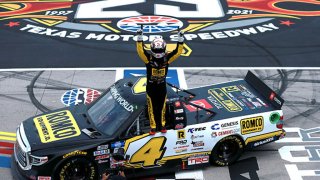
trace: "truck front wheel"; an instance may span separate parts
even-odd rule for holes
[[[53,179],[57,180],[59,179],[62,180],[94,180],[98,178],[98,173],[94,164],[90,161],[83,157],[75,157],[67,160],[63,162],[58,167],[55,173],[55,178]]]

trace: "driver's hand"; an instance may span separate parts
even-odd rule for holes
[[[137,32],[137,41],[143,41],[143,30],[142,29],[138,29]]]
[[[143,35],[143,30],[142,29],[138,29],[137,31],[137,35]]]
[[[110,175],[109,173],[108,176],[105,172],[102,176],[102,180],[108,180],[108,179]]]
[[[184,38],[183,34],[184,36],[184,31],[179,31],[178,34],[178,42],[182,42],[180,43],[184,42]]]

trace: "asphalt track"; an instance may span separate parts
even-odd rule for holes
[[[320,70],[299,70],[295,69],[279,70],[261,70],[252,70],[272,88],[276,90],[285,99],[285,103],[283,107],[285,124],[284,126],[288,132],[286,138],[276,143],[271,143],[250,151],[245,152],[239,162],[229,167],[212,167],[191,173],[189,177],[194,177],[197,179],[223,179],[240,180],[251,179],[255,180],[260,179],[271,179],[314,180],[319,179],[320,174],[320,170],[319,166],[320,158],[319,152],[320,148],[320,93],[319,89],[320,83]],[[106,69],[97,71],[90,70],[54,71],[45,71],[42,73],[38,71],[0,71],[0,115],[1,119],[0,134],[0,160],[8,159],[9,155],[12,150],[10,147],[4,148],[4,142],[11,144],[14,142],[14,133],[17,126],[20,122],[29,117],[38,114],[47,109],[54,109],[64,106],[60,100],[62,94],[68,90],[75,88],[91,88],[102,91],[112,84],[119,75],[119,70]],[[186,84],[189,89],[195,87],[244,78],[247,70],[235,70],[185,69],[180,71],[184,73]],[[11,179],[10,168],[0,168],[0,180],[6,180]],[[6,162],[1,161],[0,165]]]
[[[161,35],[171,45],[175,44],[173,37],[178,27],[185,31],[186,46],[184,56],[171,65],[177,67],[319,67],[320,45],[319,29],[320,25],[320,2],[316,0],[293,0],[289,1],[273,0],[249,0],[245,1],[235,0],[207,0],[195,1],[191,3],[175,0],[150,1],[136,0],[127,1],[119,4],[112,0],[95,1],[57,1],[56,5],[50,4],[50,0],[42,2],[38,1],[13,1],[1,0],[0,5],[0,68],[44,68],[89,67],[142,67],[143,63],[139,59],[136,53],[133,37],[137,28],[144,23],[146,39],[145,44],[149,43],[153,35]],[[160,21],[140,20],[146,16],[150,19],[159,17],[164,18],[174,18],[164,24]],[[85,7],[87,2],[96,2],[91,10]],[[130,24],[124,19],[130,17]],[[140,19],[132,19],[135,15]]]

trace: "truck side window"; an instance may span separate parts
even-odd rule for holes
[[[143,110],[134,122],[129,128],[126,133],[126,136],[135,136],[140,135],[146,133],[148,133],[150,131],[150,127],[149,120],[147,116],[148,113],[147,108],[146,106],[145,110]]]

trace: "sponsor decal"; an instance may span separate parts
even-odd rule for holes
[[[229,87],[223,87],[221,88],[224,92],[228,93],[233,92],[237,92],[241,90],[236,86],[227,86]]]
[[[259,117],[255,117],[243,119],[240,121],[241,129],[241,134],[248,134],[262,131],[264,127],[264,120],[262,116],[257,116]]]
[[[109,162],[109,159],[102,159],[97,162],[100,164],[104,163]]]
[[[181,146],[177,146],[172,149],[181,149],[188,148],[190,146],[188,145],[185,145]]]
[[[209,156],[207,155],[203,156],[199,156],[189,157],[188,160],[188,165],[193,165],[207,163],[209,162]]]
[[[71,152],[64,155],[63,154],[63,159],[73,156],[80,156],[78,155],[86,156],[87,154],[87,152],[77,150],[72,152]]]
[[[261,104],[257,101],[252,100],[254,99],[248,98],[246,99],[253,104],[256,108],[261,108],[262,106],[262,104]]]
[[[241,93],[240,94],[245,97],[248,98],[256,98],[256,96],[243,85],[239,85],[237,86],[241,91]]]
[[[169,98],[165,100],[167,101],[165,102],[170,102],[177,101],[180,99],[178,98]]]
[[[110,155],[108,154],[104,154],[106,155],[100,155],[95,157],[95,161],[96,160],[106,159],[110,157]]]
[[[110,150],[101,150],[99,151],[94,151],[93,154],[95,156],[104,155],[105,154],[109,154],[110,152]]]
[[[46,143],[60,140],[78,136],[82,133],[81,132],[73,116],[70,111],[66,110],[62,111],[61,111],[48,114],[36,117],[33,119],[36,127],[38,131],[39,136],[42,143]]]
[[[184,149],[176,149],[175,152],[178,153],[186,152],[187,150],[187,148],[182,148]]]
[[[187,140],[178,140],[180,141],[176,141],[176,145],[183,145],[187,144]]]
[[[67,106],[82,104],[89,104],[99,97],[102,94],[98,91],[93,89],[85,88],[80,88],[76,89],[73,89],[66,92],[62,95],[61,100],[62,103]]]
[[[182,123],[177,124],[175,125],[175,129],[183,129],[184,128],[184,124]]]
[[[182,109],[176,109],[175,111],[174,109],[174,114],[179,114],[184,112],[184,110]]]
[[[230,129],[232,130],[228,130],[217,132],[212,132],[211,136],[214,138],[218,136],[223,136],[235,134],[241,130],[239,129]]]
[[[263,101],[259,98],[256,98],[258,102],[259,101],[264,107],[268,107],[268,105]]]
[[[107,144],[105,145],[101,145],[97,147],[97,150],[104,150],[109,148],[109,145]]]
[[[176,117],[175,120],[180,121],[180,120],[184,120],[184,117]]]
[[[183,128],[182,130],[178,130],[177,133],[177,138],[180,139],[185,139],[185,131]]]
[[[212,131],[213,130],[219,130],[220,128],[220,124],[217,123],[211,126]]]
[[[123,141],[119,141],[111,143],[111,148],[117,148],[124,147],[125,142]]]
[[[181,105],[180,101],[177,101],[174,103],[175,107],[180,107]]]
[[[206,130],[206,127],[200,127],[198,128],[192,128],[188,129],[188,132],[192,133]]]
[[[254,143],[253,146],[256,146],[254,147],[258,146],[268,143],[275,140],[275,137],[272,137],[265,139]]]
[[[214,98],[215,97],[210,96],[206,98],[218,109],[222,109],[223,107],[221,103],[219,103],[219,101]]]
[[[220,125],[222,128],[223,129],[233,128],[233,127],[238,125],[239,124],[238,121],[233,121],[231,122],[223,123]]]
[[[38,176],[38,180],[51,180],[51,177],[49,176]]]
[[[199,147],[204,146],[204,142],[202,141],[192,141],[192,143],[190,143],[194,146],[192,147]]]
[[[193,140],[199,138],[203,138],[205,136],[203,135],[192,135],[191,138]]]
[[[147,33],[154,33],[169,32],[174,31],[183,26],[183,22],[179,20],[171,17],[159,16],[139,16],[137,17],[132,17],[123,19],[119,21],[118,20],[117,26],[121,29],[127,31],[136,33],[135,32],[141,28],[135,24],[139,22],[144,24],[144,32]]]
[[[202,99],[198,100],[191,101],[189,102],[199,106],[204,108],[209,109],[213,108],[205,99]],[[202,110],[201,109],[197,109],[199,108],[193,106],[190,104],[187,105],[186,103],[185,106],[190,112],[194,112],[198,110]]]
[[[135,107],[126,100],[122,97],[118,91],[115,86],[112,86],[110,89],[111,94],[115,100],[116,101],[125,109],[130,112],[133,112],[135,108],[133,108]]]
[[[208,93],[221,103],[224,107],[227,110],[231,112],[236,112],[241,111],[243,110],[241,106],[240,106],[227,95],[226,92],[225,92],[219,88],[213,88],[215,89],[210,89],[209,88]]]
[[[202,147],[199,147],[191,149],[191,151],[197,151],[205,149]]]
[[[247,107],[249,107],[251,109],[255,109],[254,104],[253,106],[250,102],[245,99],[241,99],[241,101],[243,101]]]

